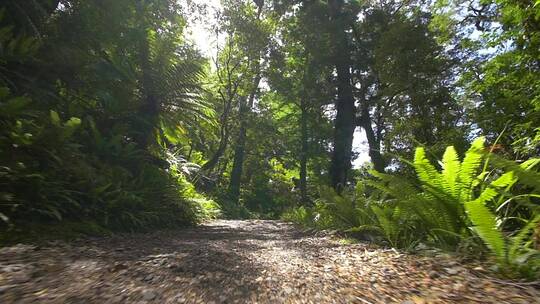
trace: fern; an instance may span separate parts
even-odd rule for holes
[[[517,164],[516,162],[510,161],[496,155],[492,155],[491,158],[491,162],[498,167],[508,172],[512,172],[519,180],[520,183],[533,188],[536,192],[540,192],[540,174],[532,170],[534,167],[540,163],[540,158],[532,158],[521,164]]]
[[[320,197],[311,217],[305,209],[298,209],[293,216],[306,222],[305,217],[313,219],[312,223],[320,228],[342,229],[347,232],[356,233],[372,232],[383,236],[391,246],[406,248],[410,248],[419,241],[426,241],[443,248],[450,249],[463,248],[461,244],[476,242],[479,248],[484,244],[504,271],[510,273],[517,269],[521,273],[534,270],[537,264],[540,268],[539,252],[530,246],[532,232],[540,222],[537,206],[520,202],[520,207],[526,207],[533,215],[531,220],[513,235],[502,229],[506,218],[499,215],[498,211],[512,201],[540,197],[534,193],[511,196],[512,189],[517,183],[532,187],[536,186],[538,173],[532,170],[540,161],[532,159],[519,165],[484,152],[484,137],[475,140],[461,162],[454,147],[450,146],[446,149],[441,162],[441,169],[437,169],[427,158],[424,148],[417,148],[413,164],[418,180],[393,174],[388,174],[372,171],[373,178],[359,181],[355,195],[346,191],[341,196],[329,188],[321,188]],[[496,167],[488,171],[489,159],[495,159]],[[371,198],[365,195],[366,191],[371,192]],[[370,188],[365,190],[364,185]]]
[[[424,147],[420,147],[416,149],[414,160],[414,167],[416,171],[418,177],[422,184],[430,186],[434,188],[439,188],[441,185],[441,174],[437,170],[426,157]]]
[[[458,175],[458,179],[460,184],[460,191],[459,200],[462,202],[470,201],[472,197],[474,183],[477,179],[479,169],[481,165],[484,156],[483,152],[485,140],[484,136],[474,140],[468,151],[466,152],[465,157],[461,165],[461,168]]]
[[[458,176],[461,168],[461,164],[457,153],[454,147],[450,146],[446,150],[443,156],[442,165],[443,163],[442,180],[442,186],[445,192],[449,193],[453,198],[457,198],[460,192],[460,185],[458,182]]]
[[[377,179],[366,183],[389,196],[394,205],[393,212],[376,207],[372,207],[379,226],[391,243],[395,244],[399,243],[400,231],[406,231],[408,226],[414,226],[416,231],[440,246],[453,248],[462,240],[471,239],[471,235],[477,235],[492,253],[503,268],[512,268],[526,257],[536,256],[537,252],[528,248],[525,243],[532,229],[540,220],[537,215],[513,237],[507,237],[500,226],[503,221],[495,212],[515,198],[536,197],[536,194],[521,195],[513,197],[506,201],[513,186],[518,183],[537,189],[540,183],[540,175],[532,169],[540,162],[538,159],[531,159],[519,165],[494,155],[487,157],[484,148],[485,138],[475,139],[461,163],[454,147],[447,147],[441,162],[442,171],[438,171],[427,158],[424,148],[417,148],[413,165],[418,177],[419,188],[408,179],[398,176],[372,172]],[[497,166],[494,170],[488,171],[489,159]],[[537,208],[529,209],[536,213]],[[484,168],[480,170],[485,159]],[[495,179],[494,174],[500,174]]]
[[[497,221],[494,215],[485,205],[486,201],[493,198],[497,195],[493,189],[489,188],[484,191],[484,193],[478,199],[464,203],[469,218],[473,225],[474,230],[499,259],[505,258],[506,252],[506,247],[504,238],[501,232],[497,228]]]

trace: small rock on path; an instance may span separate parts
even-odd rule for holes
[[[71,243],[55,242],[43,247],[20,245],[0,249],[0,303],[364,303],[540,303],[540,292],[532,287],[503,282],[475,271],[474,265],[459,265],[450,257],[424,257],[406,254],[368,244],[341,245],[335,237],[303,233],[290,224],[278,221],[249,220],[245,221],[227,221],[219,220],[194,228],[145,234],[117,235],[112,237],[87,239]]]

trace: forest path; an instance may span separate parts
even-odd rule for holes
[[[365,244],[341,245],[338,239],[330,236],[307,234],[284,222],[255,220],[243,221],[225,221],[219,220],[195,228],[146,234],[120,235],[104,238],[87,239],[73,243],[55,242],[43,247],[20,245],[0,249],[0,303],[252,303],[518,303],[539,303],[540,293],[531,287],[520,287],[485,277],[477,267],[460,265],[450,257],[438,254],[431,258],[405,254]]]

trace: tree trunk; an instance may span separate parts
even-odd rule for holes
[[[259,73],[254,80],[253,89],[249,96],[248,101],[241,100],[239,117],[240,123],[238,138],[236,144],[230,180],[228,192],[232,203],[237,204],[239,200],[242,175],[245,151],[247,132],[247,117],[251,110],[254,104],[255,95],[261,78]]]
[[[368,141],[369,149],[369,155],[376,171],[383,173],[386,166],[383,158],[380,152],[380,139],[376,136],[372,126],[372,122],[367,103],[364,102],[361,106],[361,115],[360,119],[359,124],[364,130]]]
[[[240,124],[238,137],[234,151],[233,166],[231,173],[230,181],[229,186],[229,194],[231,201],[235,204],[237,204],[239,200],[241,180],[245,150],[246,132],[247,134],[246,122],[247,110],[248,106],[245,101],[241,100],[240,111]]]
[[[237,205],[239,201],[243,166],[245,155],[245,151],[247,132],[247,117],[253,107],[256,93],[261,79],[260,66],[260,54],[257,56],[255,64],[256,74],[251,92],[249,96],[247,104],[244,100],[240,100],[240,113],[239,117],[240,123],[238,139],[236,144],[233,161],[233,167],[231,173],[230,181],[228,190],[230,199],[233,204]],[[255,3],[258,7],[257,12],[257,20],[260,20],[263,7],[264,1],[260,1]]]
[[[226,88],[228,94],[224,95],[220,88],[219,93],[223,102],[223,111],[220,118],[220,142],[218,148],[209,161],[202,166],[202,170],[207,171],[212,171],[226,151],[228,144],[230,132],[229,125],[229,121],[230,113],[232,109],[233,102],[237,93],[238,83],[233,84],[231,80],[231,76],[232,70],[230,70],[229,65],[230,57],[228,58],[225,66],[227,74],[227,84]],[[217,74],[221,83],[221,78],[219,70],[219,65],[216,60]],[[231,55],[229,50],[228,56]]]
[[[221,123],[220,138],[220,142],[217,150],[213,155],[211,159],[202,166],[202,170],[209,172],[215,167],[225,152],[227,148],[229,137],[228,116],[230,108],[226,107],[222,116]]]
[[[301,204],[306,205],[308,201],[307,190],[307,172],[308,150],[307,118],[307,107],[305,97],[302,97],[301,102],[301,115],[300,119],[301,135],[301,142],[300,165],[300,186],[299,184],[301,199]]]
[[[337,94],[335,126],[334,131],[334,148],[331,161],[330,172],[331,184],[337,192],[341,192],[342,188],[346,186],[348,173],[351,167],[352,143],[354,134],[356,110],[352,91],[350,67],[351,66],[350,51],[348,45],[345,29],[339,24],[348,24],[339,20],[342,16],[342,12],[343,0],[329,0],[328,4],[330,16],[330,23],[336,27],[332,36],[334,40],[334,44],[333,59],[337,74],[338,90]]]

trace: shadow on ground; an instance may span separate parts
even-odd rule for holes
[[[203,303],[244,302],[260,287],[256,280],[264,270],[250,254],[261,249],[259,242],[278,241],[294,237],[294,233],[286,234],[272,223],[249,225],[232,224],[224,225],[217,223],[178,231],[164,231],[148,234],[127,234],[104,238],[93,238],[71,244],[55,243],[45,248],[28,248],[10,253],[0,254],[0,265],[3,275],[0,279],[0,285],[7,287],[0,289],[0,303],[30,303],[34,302],[75,303],[133,302],[140,300],[151,302],[199,302]],[[25,265],[20,269],[8,268],[11,265]]]

